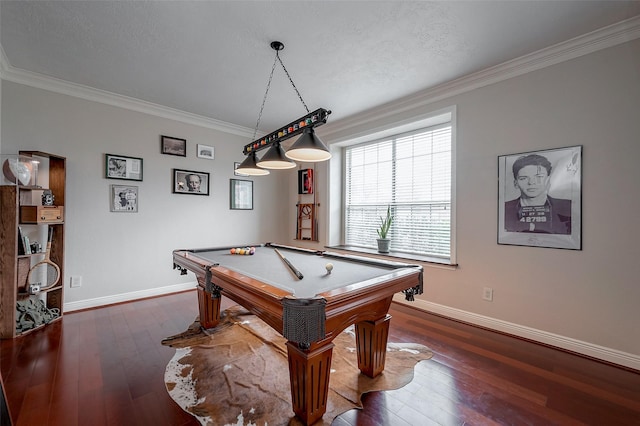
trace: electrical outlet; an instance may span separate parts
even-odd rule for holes
[[[80,276],[71,276],[70,285],[71,288],[75,288],[83,286],[82,285],[82,277]]]
[[[483,292],[482,298],[487,301],[492,301],[493,299],[493,289],[488,287],[484,287]]]

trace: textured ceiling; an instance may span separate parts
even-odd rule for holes
[[[275,55],[269,44],[276,39],[286,44],[280,56],[310,110],[322,107],[333,110],[330,121],[346,118],[359,113],[640,14],[640,1],[285,1],[0,1],[0,41],[10,67],[25,70],[254,129]],[[277,65],[260,126],[261,130],[271,130],[307,113],[281,67]]]

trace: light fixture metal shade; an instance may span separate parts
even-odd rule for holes
[[[285,156],[284,150],[282,148],[279,143],[274,143],[269,149],[263,157],[257,162],[257,166],[262,168],[269,169],[288,169],[296,167],[296,164]]]
[[[285,154],[289,158],[296,161],[305,162],[316,162],[325,161],[331,158],[332,155],[327,147],[315,134],[313,128],[305,128],[304,132]]]
[[[271,172],[257,166],[256,161],[256,152],[251,152],[253,153],[248,154],[246,158],[240,165],[236,170],[236,172],[247,175],[254,176],[260,176],[267,175]]]

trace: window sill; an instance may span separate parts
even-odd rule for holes
[[[381,253],[376,250],[362,247],[341,245],[337,245],[335,246],[324,246],[327,248],[333,250],[339,250],[345,252],[361,253],[362,254],[374,255],[385,259],[399,261],[416,261],[427,264],[428,266],[441,267],[448,269],[456,269],[458,265],[456,264],[450,264],[449,259],[445,259],[400,252]]]

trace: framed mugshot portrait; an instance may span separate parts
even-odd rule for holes
[[[498,244],[582,250],[582,229],[581,225],[582,207],[582,146],[570,147],[498,156]]]
[[[173,193],[196,195],[209,195],[210,180],[209,179],[210,174],[207,172],[202,172],[189,170],[173,169]]]

